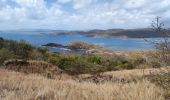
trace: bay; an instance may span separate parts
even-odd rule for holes
[[[141,37],[140,39],[136,38],[135,39],[129,38],[99,38],[85,37],[81,35],[53,35],[41,34],[38,32],[0,32],[0,37],[2,37],[6,39],[9,39],[18,41],[23,40],[32,45],[36,47],[42,47],[42,45],[49,43],[56,43],[64,45],[67,45],[75,41],[78,41],[90,43],[94,44],[99,45],[106,49],[118,52],[127,52],[138,51],[142,51],[153,50],[153,46],[154,45],[150,44],[143,39]],[[60,48],[49,48],[50,51],[55,52],[73,52],[69,50],[68,49]],[[150,39],[152,39],[151,37]]]

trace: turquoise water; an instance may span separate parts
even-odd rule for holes
[[[45,35],[41,34],[38,32],[19,32],[21,33],[15,32],[0,32],[0,37],[2,37],[6,39],[10,39],[19,41],[20,40],[24,40],[29,43],[33,45],[33,46],[40,47],[45,44],[50,43],[57,43],[65,45],[67,45],[72,42],[76,41],[80,41],[90,43],[97,44],[105,48],[110,50],[122,52],[135,51],[141,51],[152,50],[153,48],[154,47],[143,39],[127,39],[113,38],[115,39],[107,38],[97,38],[85,37],[78,35]],[[50,48],[50,51],[57,51],[61,52],[68,51],[62,48]]]

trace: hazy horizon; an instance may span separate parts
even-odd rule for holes
[[[151,27],[146,27],[144,28],[112,28],[98,29],[49,29],[48,28],[46,29],[41,28],[43,29],[36,28],[34,29],[35,28],[30,28],[16,29],[5,29],[3,30],[4,29],[0,30],[1,31],[40,31],[38,30],[43,31],[85,31],[98,30],[115,30],[113,29],[117,30],[121,29],[119,30],[132,30],[145,29],[151,29]]]

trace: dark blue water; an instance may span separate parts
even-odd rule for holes
[[[100,45],[105,48],[110,50],[117,51],[124,51],[122,52],[131,51],[141,51],[152,50],[153,48],[154,47],[143,39],[122,39],[118,38],[114,39],[108,38],[97,38],[85,37],[78,35],[44,35],[37,32],[18,32],[0,32],[0,37],[2,37],[6,39],[10,39],[20,41],[20,40],[24,40],[29,43],[33,45],[33,46],[40,47],[45,44],[50,43],[57,43],[65,45],[71,44],[70,43],[75,41],[79,41],[96,44]],[[58,51],[62,52],[63,51],[68,51],[61,48],[50,48],[50,51]]]

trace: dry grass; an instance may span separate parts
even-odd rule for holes
[[[81,83],[71,80],[64,81],[58,80],[53,80],[47,79],[43,77],[35,75],[27,75],[19,73],[9,71],[5,70],[0,70],[0,100],[163,100],[163,94],[162,89],[146,80],[138,81],[135,83],[124,84],[118,83],[111,83],[109,82],[101,84],[88,83],[86,82]]]
[[[153,68],[139,69],[128,70],[116,71],[106,72],[102,75],[110,75],[114,77],[116,77],[130,79],[137,77],[141,77],[147,75],[154,75],[164,73],[168,73],[170,70],[170,68],[166,67],[163,67],[159,68]]]
[[[8,60],[3,64],[5,65],[5,69],[11,70],[13,71],[26,73],[30,74],[28,73],[40,74],[49,72],[55,74],[59,74],[63,72],[63,71],[59,68],[58,67],[46,62],[42,61],[30,61],[14,60]]]
[[[159,74],[166,73],[170,72],[170,68],[168,67],[163,67],[159,68],[154,68],[138,69],[127,70],[115,71],[106,72],[99,74],[104,77],[110,76],[108,77],[112,77],[112,79],[116,79],[117,81],[121,81],[122,79],[124,80],[128,80],[126,81],[130,80],[134,80],[135,78],[135,80],[144,77],[142,76],[151,75],[155,75]],[[92,75],[88,74],[82,74],[77,77],[80,79],[84,79],[88,78],[93,77]]]

